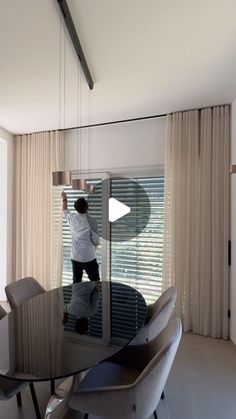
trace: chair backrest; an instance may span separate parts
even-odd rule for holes
[[[0,305],[0,321],[7,313],[4,308]]]
[[[136,415],[136,419],[141,419],[150,417],[152,415],[158,404],[169,374],[178,348],[182,333],[182,327],[180,319],[175,319],[170,321],[167,327],[162,331],[158,337],[147,344],[142,346],[146,346],[145,352],[147,365],[144,369],[136,381],[135,386],[135,399],[137,402],[135,407]]]
[[[167,325],[170,319],[174,306],[176,302],[177,294],[176,288],[172,286],[165,291],[154,303],[148,306],[147,311],[147,315],[145,323],[131,343],[133,345],[143,344],[152,340],[156,338],[159,334]]]
[[[25,277],[10,284],[5,287],[5,292],[11,308],[17,307],[27,300],[45,292],[45,290],[34,278],[30,277]]]
[[[171,286],[161,294],[161,295],[154,303],[149,305],[147,309],[147,313],[146,322],[144,323],[148,323],[163,307],[163,306],[171,300],[172,300],[173,304],[173,306],[175,305],[177,296],[177,292],[176,287],[172,286]]]

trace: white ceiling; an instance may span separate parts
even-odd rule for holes
[[[63,38],[60,46],[60,13],[56,0],[12,0],[2,2],[0,17],[0,126],[14,133],[32,132],[73,126],[83,123],[95,123],[162,113],[210,105],[230,103],[236,96],[236,0],[68,0],[86,58],[95,83],[93,93],[88,91],[82,75],[81,94],[78,94],[78,62],[68,35],[66,35],[66,73],[64,78]],[[61,63],[61,83],[59,83],[59,63],[60,51],[62,56]],[[59,91],[61,91],[61,105],[59,113]],[[66,100],[62,97],[65,88]]]

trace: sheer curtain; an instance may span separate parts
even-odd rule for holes
[[[178,299],[176,307],[177,315],[181,316],[183,322],[184,330],[219,338],[228,338],[228,250],[229,228],[229,158],[230,138],[229,123],[230,113],[229,106],[221,106],[198,111],[178,112],[167,116],[167,134],[165,176],[164,265],[163,272],[164,288],[175,283],[178,293]]]
[[[62,224],[62,217],[58,217],[59,222],[53,218],[53,198],[60,199],[60,189],[52,189],[52,171],[63,170],[64,150],[64,137],[59,135],[57,131],[39,133],[19,136],[14,136],[14,180],[13,203],[13,281],[26,276],[32,276],[40,282],[47,290],[60,285],[61,274]]]

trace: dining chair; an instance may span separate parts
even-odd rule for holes
[[[44,419],[63,419],[64,417],[68,417],[68,401],[72,393],[74,385],[75,380],[75,376],[71,376],[66,379],[56,388],[54,393],[51,397],[47,405],[45,413]],[[76,375],[76,386],[82,381],[90,369],[89,369],[77,374]]]
[[[147,313],[145,323],[136,336],[129,344],[129,346],[140,345],[147,343],[156,338],[167,325],[171,317],[176,300],[177,294],[176,288],[173,286],[167,289],[154,303],[147,306]],[[46,419],[54,419],[54,417],[61,417],[59,412],[60,412],[64,409],[72,391],[73,385],[71,379],[67,379],[64,383],[57,388],[59,395],[54,394],[48,403]],[[164,388],[161,395],[161,399],[165,398]],[[75,376],[74,382],[78,381],[79,376]]]
[[[0,305],[0,320],[7,314],[6,310],[1,306],[3,305]]]
[[[0,376],[0,400],[7,400],[15,395],[16,395],[18,408],[22,406],[21,391],[24,388],[28,385],[29,385],[34,406],[36,417],[37,419],[40,418],[40,413],[38,404],[37,400],[33,383],[25,382],[23,382],[16,380],[9,379],[2,376]],[[7,313],[4,308],[0,305],[0,321]]]
[[[179,344],[182,332],[182,328],[180,319],[175,319],[170,321],[166,328],[153,340],[142,345],[134,346],[135,345],[128,346],[115,355],[90,370],[83,380],[78,386],[74,385],[73,392],[69,400],[69,408],[82,412],[85,419],[90,415],[100,416],[111,419],[146,419],[153,415],[157,419],[156,409],[173,363]]]
[[[177,294],[176,288],[173,285],[164,292],[161,295],[154,303],[147,306],[147,313],[145,322],[143,326],[139,331],[135,338],[132,340],[131,345],[139,345],[150,341],[158,336],[158,335],[167,325],[173,312],[173,309],[176,302]]]
[[[177,291],[175,286],[171,286],[161,294],[161,296],[153,303],[147,306],[147,313],[144,325],[139,331],[136,337],[132,341],[129,345],[135,345],[142,344],[151,340],[158,336],[161,331],[166,327],[171,317],[176,302],[177,296]],[[165,398],[165,394],[164,389],[161,396],[161,400]]]
[[[20,305],[25,301],[36,296],[45,292],[45,289],[32,277],[26,277],[19,280],[13,282],[9,284],[5,287],[5,290],[8,301],[11,308],[13,308]]]

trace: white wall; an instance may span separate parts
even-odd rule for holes
[[[165,118],[158,118],[154,119],[146,120],[96,127],[89,130],[85,129],[78,131],[74,130],[66,133],[66,167],[69,169],[80,169],[77,159],[77,146],[81,134],[81,143],[82,165],[81,169],[87,171],[89,165],[88,158],[88,139],[91,138],[91,166],[92,170],[111,171],[115,169],[156,166],[159,165],[164,165],[165,151]]]
[[[7,283],[12,276],[12,185],[13,155],[13,138],[11,134],[0,128],[0,195],[1,199],[0,214],[0,300],[6,300],[5,292],[4,289]]]
[[[230,307],[231,311],[230,330],[230,337],[236,345],[236,174],[232,174],[230,177],[231,181],[231,218],[230,222],[231,238],[231,257],[230,280]],[[236,165],[236,99],[232,102],[231,111],[231,163]]]
[[[0,212],[0,233],[1,231],[0,240],[0,287],[1,285],[0,294],[0,300],[3,300],[3,287],[6,281],[7,261],[7,145],[6,141],[0,139],[0,195],[1,199]]]

